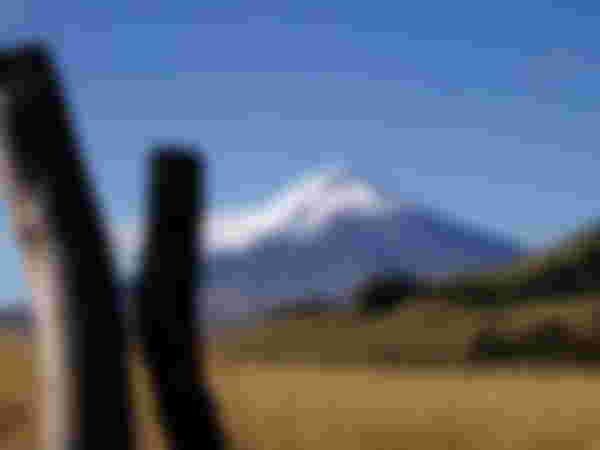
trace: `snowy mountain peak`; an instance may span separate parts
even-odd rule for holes
[[[394,205],[377,192],[372,186],[352,174],[348,168],[343,166],[334,166],[319,170],[307,172],[259,207],[233,214],[220,215],[211,220],[208,228],[210,248],[214,250],[245,250],[260,240],[271,235],[281,233],[298,238],[308,237],[339,214],[376,215],[390,210]]]
[[[301,196],[306,196],[312,194],[322,194],[328,191],[334,191],[348,187],[354,184],[363,184],[351,172],[348,166],[336,165],[306,172],[299,177],[287,186],[283,191],[288,194],[295,194]]]
[[[364,212],[380,212],[388,203],[371,185],[352,174],[348,168],[339,166],[315,172],[309,172],[291,184],[272,199],[271,207],[280,208],[292,212],[301,213],[303,217],[311,216],[315,218],[327,216],[346,209],[362,210]]]
[[[420,277],[438,279],[453,273],[484,270],[512,262],[525,253],[517,244],[417,201],[407,201],[392,194],[385,194],[344,167],[335,167],[308,173],[294,181],[259,207],[227,216],[216,217],[212,222],[210,279],[211,285],[208,309],[217,317],[239,317],[301,297],[309,291],[324,293],[349,301],[348,292],[352,292],[353,286],[374,274],[400,270],[413,272]]]

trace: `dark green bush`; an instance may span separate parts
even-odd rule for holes
[[[409,297],[421,295],[427,291],[427,285],[414,274],[407,272],[397,272],[393,274],[383,274],[374,275],[361,285],[355,292],[355,300],[358,311],[362,314],[368,315],[385,313],[399,305]]]

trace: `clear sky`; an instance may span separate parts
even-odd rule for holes
[[[552,244],[558,237],[600,214],[600,193],[597,187],[600,158],[600,4],[583,0],[557,1],[389,1],[351,2],[344,0],[260,1],[207,0],[199,1],[106,0],[102,2],[7,0],[0,2],[0,39],[6,47],[29,37],[42,37],[52,44],[59,61],[89,163],[111,220],[116,224],[136,223],[142,214],[147,152],[153,141],[174,139],[203,146],[210,162],[211,206],[216,209],[241,207],[264,198],[294,176],[318,166],[342,163],[383,189],[417,199],[516,238],[533,247]],[[0,266],[5,274],[0,296],[8,301],[24,294],[19,260],[7,233],[6,210],[1,210]]]

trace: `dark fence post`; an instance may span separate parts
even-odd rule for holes
[[[178,146],[160,147],[151,162],[151,174],[149,198],[149,215],[142,273],[133,298],[134,306],[137,304],[139,334],[146,362],[150,369],[159,406],[159,415],[173,450],[199,449],[214,450],[225,448],[225,440],[215,405],[210,395],[205,376],[201,369],[204,351],[197,310],[198,289],[204,290],[206,278],[206,257],[202,238],[205,218],[205,163],[189,148]]]

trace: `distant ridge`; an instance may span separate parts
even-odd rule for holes
[[[287,299],[301,296],[310,290],[335,295],[374,273],[393,270],[409,270],[423,277],[440,278],[456,272],[482,271],[494,267],[511,263],[528,253],[517,242],[463,221],[449,214],[412,201],[404,201],[398,196],[381,193],[365,180],[354,175],[345,166],[310,172],[295,180],[259,206],[223,216],[209,218],[208,237],[211,284],[207,317],[216,318],[244,315],[279,304]]]

